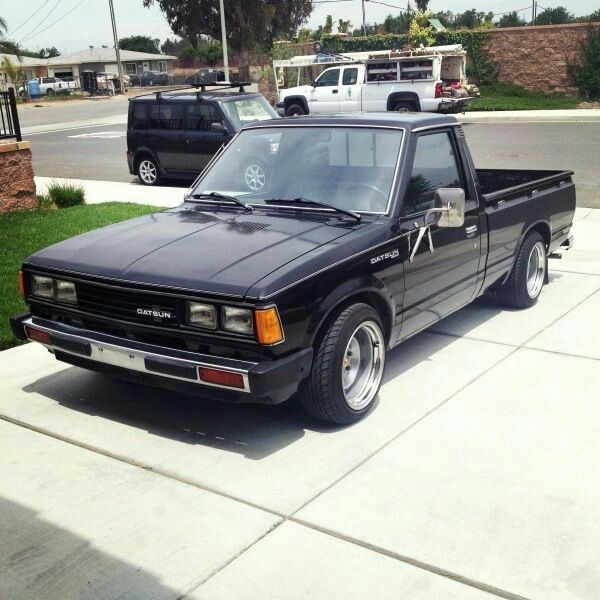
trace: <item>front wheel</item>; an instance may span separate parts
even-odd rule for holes
[[[153,159],[147,156],[145,156],[138,161],[137,166],[137,174],[140,181],[143,185],[151,186],[156,185],[160,182],[160,174],[159,167]]]
[[[497,297],[505,305],[515,308],[527,308],[533,306],[537,301],[540,295],[547,276],[547,256],[545,243],[540,233],[533,231],[526,236],[518,252],[513,269],[507,281],[496,290]]]
[[[310,375],[302,383],[300,390],[300,399],[307,412],[319,419],[339,425],[347,425],[358,421],[366,415],[373,405],[380,387],[385,364],[386,346],[382,323],[377,313],[368,305],[361,303],[348,306],[331,322],[317,346]]]
[[[301,116],[306,114],[303,108],[300,104],[295,103],[289,105],[285,112],[286,116],[294,117],[297,116]]]

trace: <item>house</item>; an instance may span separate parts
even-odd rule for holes
[[[0,53],[0,89],[6,88],[11,82],[6,72],[2,67],[2,58],[7,58],[15,67],[24,70],[26,80],[38,77],[56,77],[67,80],[78,78],[83,71],[90,70],[101,72],[117,73],[117,67],[116,54],[114,48],[105,48],[91,48],[78,52],[61,55],[50,59],[34,58]],[[173,72],[173,62],[178,58],[174,56],[136,52],[121,49],[120,54],[124,74],[130,75],[145,71]]]
[[[76,78],[84,71],[89,70],[114,73],[118,71],[115,48],[92,48],[47,59],[48,75],[65,79]],[[124,74],[130,75],[145,71],[152,71],[171,72],[173,68],[173,63],[178,57],[166,55],[161,55],[125,50],[121,50],[120,55]]]

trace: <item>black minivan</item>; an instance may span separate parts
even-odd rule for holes
[[[195,179],[222,145],[227,143],[245,124],[259,120],[278,118],[278,114],[261,94],[248,92],[224,92],[160,93],[144,95],[130,99],[127,132],[127,157],[130,173],[137,175],[143,185],[156,185],[164,178]],[[248,188],[255,191],[263,187],[268,176],[264,162],[260,157],[263,148],[257,148],[256,156],[240,175]],[[269,140],[264,140],[268,151]]]

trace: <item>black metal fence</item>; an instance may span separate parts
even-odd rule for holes
[[[9,139],[14,139],[18,142],[22,141],[21,133],[17,109],[15,93],[13,88],[9,88],[8,91],[4,91],[0,92],[0,140]]]

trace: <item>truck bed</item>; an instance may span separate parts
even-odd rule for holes
[[[519,195],[541,187],[557,185],[562,181],[569,181],[574,172],[567,171],[529,170],[489,169],[476,169],[482,192],[488,202],[498,201],[500,197]]]

